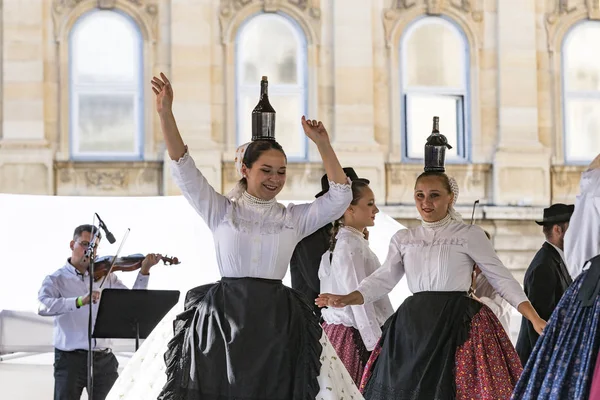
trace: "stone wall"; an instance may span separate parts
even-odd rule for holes
[[[324,121],[342,163],[370,179],[377,198],[387,212],[409,227],[416,222],[411,190],[423,163],[408,161],[403,151],[403,129],[400,42],[413,22],[423,17],[442,17],[456,25],[463,34],[469,50],[466,116],[468,126],[468,160],[449,165],[449,172],[457,178],[461,188],[459,206],[469,216],[472,203],[479,199],[478,222],[491,231],[496,247],[504,261],[519,275],[544,240],[534,221],[551,202],[574,202],[583,165],[565,162],[565,152],[561,54],[563,39],[570,28],[580,21],[599,19],[597,2],[578,0],[437,0],[0,0],[0,192],[57,195],[179,195],[171,179],[149,80],[161,71],[168,75],[175,86],[175,114],[181,132],[198,166],[217,189],[227,193],[237,180],[232,163],[236,146],[236,35],[248,18],[261,13],[281,13],[296,22],[306,42],[307,116]],[[118,11],[130,17],[139,28],[142,39],[143,77],[144,87],[141,118],[144,124],[142,157],[136,160],[74,160],[71,152],[69,34],[82,15],[97,8]],[[319,179],[324,172],[316,147],[309,143],[307,159],[289,164],[287,185],[281,199],[311,199],[319,189]]]

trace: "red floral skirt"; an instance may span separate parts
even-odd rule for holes
[[[370,353],[365,347],[360,334],[358,330],[352,327],[348,327],[340,324],[331,324],[323,323],[322,327],[338,356],[346,368],[356,385],[360,383],[367,360],[369,359]]]
[[[471,299],[457,299],[444,300],[439,314],[416,312],[432,302],[439,304],[441,295],[433,294],[420,301],[419,309],[409,303],[404,307],[400,307],[397,312],[402,314],[393,316],[384,327],[382,337],[367,362],[359,388],[367,399],[403,400],[408,399],[509,400],[523,369],[520,360],[508,336],[498,319],[488,307]],[[419,353],[410,354],[406,351],[422,341],[432,342],[431,347]],[[405,376],[409,376],[416,381],[427,380],[439,386],[433,391],[428,384],[417,383],[413,386],[400,383],[406,381]],[[423,331],[416,326],[428,326],[441,332]],[[417,376],[410,374],[416,371],[415,366],[419,368]],[[440,368],[440,362],[447,366]],[[405,365],[409,366],[407,370],[403,371]],[[460,332],[466,326],[468,330]],[[404,352],[397,349],[404,348]]]

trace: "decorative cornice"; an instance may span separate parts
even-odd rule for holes
[[[261,11],[268,13],[284,12],[298,19],[302,19],[299,23],[310,28],[313,41],[318,41],[320,34],[321,13],[320,6],[320,0],[221,0],[219,15],[222,31],[222,36],[224,44],[228,41],[232,27],[236,28],[236,25],[256,11]]]
[[[481,5],[482,0],[394,0],[391,7],[384,10],[383,17],[383,21],[387,44],[389,47],[393,42],[392,37],[398,24],[408,18],[412,19],[420,14],[424,14],[432,16],[447,15],[459,20],[463,24],[480,24],[483,20],[483,9]],[[473,27],[472,31],[478,31],[477,27]]]
[[[152,31],[150,33],[153,38],[157,37],[158,25],[158,13],[159,11],[158,0],[53,0],[51,12],[54,26],[55,37],[57,41],[60,39],[61,26],[63,25],[65,18],[77,7],[84,3],[88,3],[88,5],[100,9],[108,10],[118,8],[127,11],[137,11],[137,17],[148,19],[148,25]]]

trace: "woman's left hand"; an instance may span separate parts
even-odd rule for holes
[[[301,120],[304,131],[307,137],[308,137],[318,146],[325,144],[329,144],[330,142],[329,136],[326,130],[321,121],[313,120],[307,120],[304,115]]]
[[[534,328],[539,335],[541,335],[547,324],[547,322],[540,318],[537,318],[536,320],[532,322],[532,324]]]

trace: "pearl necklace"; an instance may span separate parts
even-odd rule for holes
[[[450,214],[447,214],[444,218],[438,221],[432,222],[427,222],[421,219],[421,223],[423,227],[431,229],[434,229],[446,226],[447,225],[451,222],[451,218]]]
[[[243,200],[250,206],[251,206],[259,208],[268,208],[272,206],[272,205],[276,203],[276,199],[274,198],[270,200],[264,200],[251,195],[246,191],[245,190],[242,194],[242,196]]]

